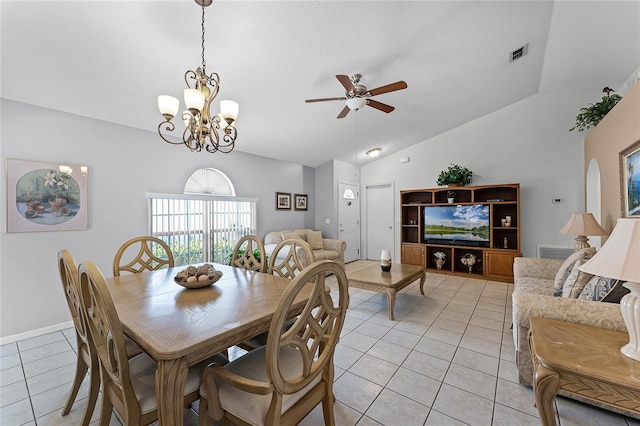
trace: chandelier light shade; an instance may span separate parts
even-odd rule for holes
[[[220,113],[216,115],[211,114],[212,104],[219,91],[220,81],[218,74],[214,72],[207,76],[205,57],[205,8],[211,4],[212,0],[194,0],[202,9],[201,29],[202,33],[202,65],[194,70],[188,70],[184,77],[187,87],[184,91],[184,99],[186,110],[181,113],[181,118],[185,126],[182,136],[182,141],[177,141],[167,138],[163,132],[173,132],[176,127],[172,120],[178,115],[180,104],[176,97],[164,95],[158,96],[158,107],[165,120],[158,125],[158,133],[165,142],[172,144],[183,144],[193,151],[200,151],[204,150],[211,153],[218,152],[229,153],[234,149],[237,136],[237,131],[234,124],[238,116],[239,106],[236,102],[223,99],[220,103]]]
[[[620,349],[623,354],[635,360],[640,361],[640,261],[640,220],[633,218],[621,218],[607,240],[602,247],[592,258],[578,268],[590,274],[625,281],[623,286],[631,291],[620,300],[621,312],[631,341]]]
[[[579,251],[585,248],[590,247],[587,236],[605,236],[609,233],[600,226],[594,216],[590,213],[574,213],[565,225],[559,232],[561,234],[577,235],[574,246],[574,251]]]

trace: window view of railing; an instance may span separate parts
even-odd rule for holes
[[[232,252],[238,240],[247,234],[256,234],[256,200],[222,196],[175,194],[155,194],[148,193],[147,197],[149,201],[149,220],[150,234],[165,241],[173,251],[176,266],[205,262],[226,263],[228,257]]]

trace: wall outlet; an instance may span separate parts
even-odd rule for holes
[[[330,218],[325,218],[325,224],[330,224]]]
[[[552,203],[555,204],[562,204],[564,201],[565,200],[561,197],[555,197],[557,198],[552,198]]]

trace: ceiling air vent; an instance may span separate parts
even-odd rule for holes
[[[526,55],[528,50],[528,43],[523,46],[515,50],[510,53],[510,62],[512,62]]]

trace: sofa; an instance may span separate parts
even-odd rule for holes
[[[620,309],[619,300],[621,296],[617,297],[619,303],[607,303],[606,298],[615,292],[625,291],[618,282],[609,285],[616,289],[592,291],[599,281],[608,280],[601,277],[587,276],[580,277],[580,273],[575,264],[568,275],[565,271],[564,278],[572,273],[586,285],[580,292],[580,298],[570,297],[554,297],[554,292],[559,293],[558,286],[562,277],[562,269],[567,267],[571,259],[564,260],[528,258],[519,257],[514,260],[514,290],[512,295],[513,309],[513,335],[515,347],[515,358],[518,375],[518,379],[521,384],[532,386],[533,380],[533,366],[528,341],[529,319],[533,317],[543,317],[614,330],[626,332],[626,328]],[[565,296],[573,291],[564,287]],[[597,299],[595,300],[585,300],[584,298]],[[602,296],[603,291],[609,295]],[[581,260],[576,265],[580,266]]]
[[[316,231],[312,229],[296,229],[292,230],[287,230],[275,231],[267,233],[264,238],[264,244],[267,257],[269,257],[278,243],[287,238],[299,238],[307,242],[311,246],[316,261],[321,260],[333,260],[340,264],[344,267],[344,253],[346,249],[346,242],[342,240],[323,238],[321,231]],[[306,267],[310,262],[306,259],[306,255],[302,249],[299,253],[301,261]]]

